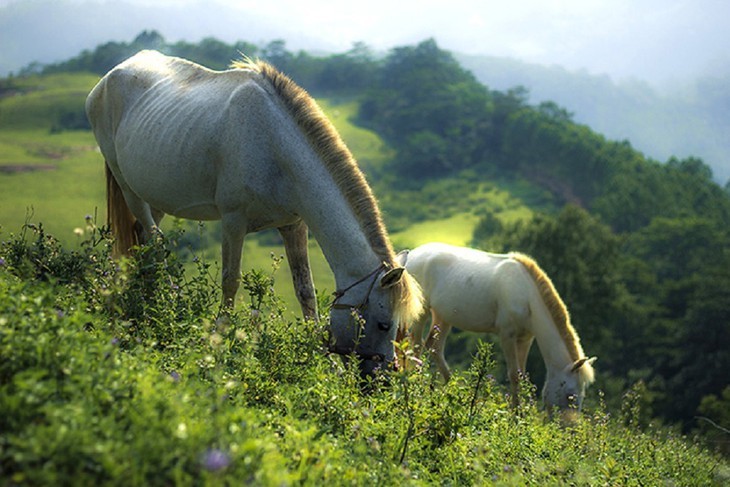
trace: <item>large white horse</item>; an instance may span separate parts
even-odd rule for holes
[[[164,214],[199,220],[222,220],[223,309],[232,307],[239,284],[243,240],[247,233],[274,227],[282,234],[297,296],[305,316],[317,318],[316,300],[307,251],[308,226],[317,239],[332,270],[339,290],[331,311],[332,351],[360,355],[363,374],[394,358],[393,343],[396,330],[421,311],[421,294],[417,285],[397,262],[372,192],[348,149],[313,99],[287,77],[265,62],[240,61],[225,71],[213,71],[186,60],[144,50],[108,72],[89,94],[85,108],[101,151],[106,161],[108,217],[120,254],[155,231]],[[361,314],[365,325],[353,318],[353,309]]]
[[[529,350],[535,337],[546,366],[547,376],[543,391],[544,402],[549,409],[556,405],[559,409],[580,408],[585,394],[585,387],[594,380],[593,359],[586,358],[575,330],[571,325],[568,312],[549,278],[531,258],[519,253],[495,254],[443,244],[433,243],[419,246],[407,255],[406,268],[421,285],[427,305],[431,311],[432,327],[426,344],[445,380],[450,379],[450,372],[444,357],[444,347],[448,333],[452,327],[475,332],[496,332],[505,356],[515,404],[517,400],[517,387],[521,372],[525,370]],[[415,351],[419,353],[423,346],[423,331],[429,317],[425,315],[412,326],[411,333]]]

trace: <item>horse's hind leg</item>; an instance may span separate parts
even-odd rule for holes
[[[222,308],[224,312],[233,309],[236,294],[240,285],[241,277],[241,260],[243,245],[246,233],[247,223],[245,219],[236,213],[229,213],[222,216]]]
[[[308,254],[308,229],[305,222],[301,221],[291,225],[280,227],[278,229],[283,239],[287,257],[292,276],[295,292],[305,318],[317,319],[317,304],[315,290],[311,272]]]
[[[134,225],[134,230],[140,243],[144,243],[148,241],[156,230],[158,222],[162,218],[157,211],[152,209],[148,203],[138,197],[130,191],[124,191],[124,197],[128,207],[131,212],[137,220]]]

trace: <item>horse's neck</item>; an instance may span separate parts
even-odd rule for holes
[[[305,219],[317,241],[333,273],[338,288],[343,288],[372,271],[381,263],[349,207],[343,206],[344,202],[339,202],[337,197],[331,196],[328,198],[318,197],[314,206],[322,206],[325,211],[329,212],[327,218],[319,219],[315,218]]]
[[[343,288],[375,269],[382,261],[375,251],[348,201],[336,184],[324,164],[307,143],[303,147],[295,148],[292,152],[297,155],[290,161],[297,175],[295,183],[299,197],[293,210],[300,215],[311,230],[321,248],[324,255],[334,274],[338,288]]]
[[[531,311],[530,328],[535,337],[548,372],[560,370],[564,369],[567,365],[573,362],[568,347],[564,341],[559,330],[542,298],[536,290],[534,295],[531,299]]]

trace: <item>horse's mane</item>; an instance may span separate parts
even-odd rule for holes
[[[522,264],[534,280],[541,296],[567,348],[571,358],[574,362],[585,357],[578,335],[571,323],[568,310],[558,293],[549,277],[531,257],[517,252],[511,252],[509,256]],[[594,372],[590,363],[586,362],[579,369],[580,376],[583,381],[590,383],[594,381]]]
[[[251,70],[260,74],[263,79],[270,84],[274,91],[309,141],[312,147],[321,158],[340,190],[352,209],[373,250],[380,259],[392,267],[396,267],[395,253],[391,244],[375,197],[356,161],[337,131],[312,97],[292,80],[273,66],[263,61],[245,58],[232,63],[231,68]],[[422,295],[419,285],[405,272],[403,278],[392,289],[394,320],[402,327],[420,315],[422,308]]]

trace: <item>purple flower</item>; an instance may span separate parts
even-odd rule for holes
[[[170,376],[173,380],[174,382],[178,382],[180,379],[181,378],[179,373],[176,371],[172,371],[170,374]]]
[[[4,258],[0,257],[0,267],[2,267],[6,265],[6,260]]]
[[[203,455],[201,464],[207,471],[216,472],[223,470],[229,466],[231,462],[229,455],[225,452],[219,449],[208,449]]]
[[[114,346],[118,345],[119,341],[120,340],[116,337],[115,337],[111,339],[110,343],[113,347]]]

